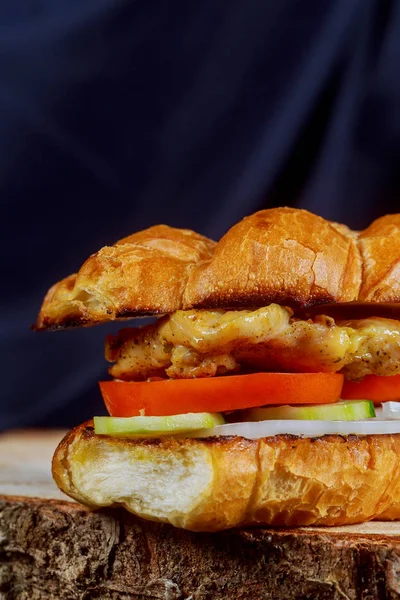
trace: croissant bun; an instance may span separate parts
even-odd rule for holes
[[[228,308],[264,306],[273,302],[297,308],[323,304],[355,301],[389,303],[400,302],[400,214],[388,215],[376,220],[364,232],[353,232],[344,225],[329,222],[305,210],[286,208],[275,208],[255,213],[232,227],[220,241],[216,243],[192,231],[159,225],[129,236],[110,247],[104,247],[88,259],[77,273],[55,284],[46,295],[36,325],[37,329],[61,328],[90,325],[122,318],[170,313],[178,309],[203,308]]]

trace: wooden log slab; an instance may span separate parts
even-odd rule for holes
[[[170,526],[139,520],[120,508],[93,512],[75,503],[51,498],[48,462],[40,468],[42,457],[52,452],[55,440],[61,434],[21,433],[0,437],[0,493],[5,494],[0,497],[0,600],[74,600],[78,599],[125,600],[203,600],[308,599],[367,600],[400,598],[400,523],[369,523],[357,526],[332,528],[264,529],[233,530],[216,534],[198,534],[176,529]],[[9,494],[23,488],[24,496]],[[29,481],[29,464],[34,478]],[[42,494],[39,498],[28,497],[35,494]]]

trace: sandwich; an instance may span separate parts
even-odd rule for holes
[[[158,225],[125,238],[91,256],[78,271],[52,286],[45,297],[35,326],[36,330],[59,330],[148,316],[154,317],[153,324],[124,328],[106,339],[105,357],[110,363],[110,380],[99,383],[109,417],[98,417],[73,429],[60,443],[53,457],[53,476],[61,491],[91,507],[122,506],[137,516],[195,531],[215,531],[242,526],[330,526],[400,518],[400,422],[397,402],[400,396],[400,215],[384,215],[360,233],[300,209],[277,208],[259,211],[236,224],[217,243],[193,231]]]

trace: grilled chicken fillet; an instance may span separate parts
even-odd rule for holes
[[[208,377],[226,373],[254,370],[262,371],[317,372],[343,372],[348,379],[358,379],[368,374],[393,375],[400,373],[400,321],[380,318],[336,322],[330,317],[321,315],[307,321],[293,318],[291,310],[276,304],[272,304],[266,307],[251,311],[195,310],[177,311],[147,327],[123,329],[115,336],[109,336],[106,345],[106,358],[113,363],[109,373],[115,378],[126,380],[142,380],[156,376],[175,378]]]

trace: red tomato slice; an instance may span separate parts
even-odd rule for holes
[[[209,378],[165,380],[147,382],[126,382],[114,381],[100,382],[100,388],[108,411],[111,416],[122,417],[138,416],[143,409],[148,416],[180,414],[192,412],[223,412],[273,404],[308,404],[331,403],[339,400],[343,383],[343,376],[339,374],[325,373],[259,373],[255,374]]]
[[[385,401],[396,400],[400,400],[400,375],[388,376],[366,375],[360,382],[350,381],[345,381],[343,386],[342,397],[344,399],[363,399],[372,400],[379,403]]]

